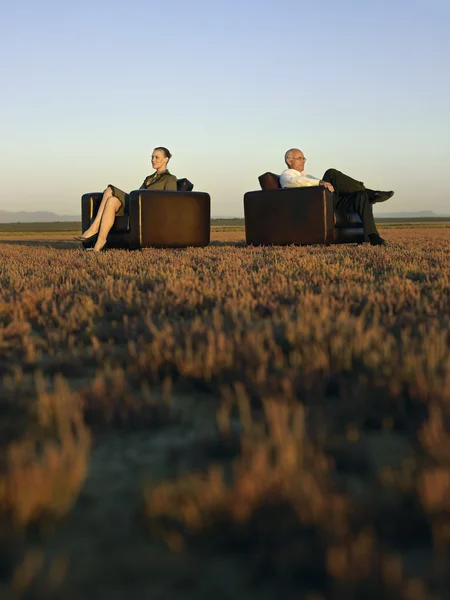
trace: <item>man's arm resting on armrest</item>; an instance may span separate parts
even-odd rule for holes
[[[304,187],[319,186],[319,180],[309,176],[299,174],[299,172],[292,169],[287,169],[281,173],[280,178],[280,184],[282,188],[291,188]]]
[[[287,169],[281,174],[280,179],[280,184],[282,188],[314,187],[320,186],[324,187],[331,192],[335,192],[333,186],[329,183],[318,179],[311,176],[303,175],[294,170]]]
[[[334,188],[331,183],[320,180],[318,185],[322,187],[324,187],[331,192],[334,192]]]

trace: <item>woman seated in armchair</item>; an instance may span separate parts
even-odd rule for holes
[[[76,239],[83,242],[92,241],[92,243],[96,237],[95,246],[91,249],[95,252],[100,252],[106,244],[108,234],[112,227],[116,216],[123,216],[128,209],[128,194],[115,186],[109,184],[105,190],[97,213],[89,228],[80,236],[76,236]],[[172,155],[166,147],[156,147],[153,151],[151,158],[152,167],[156,171],[147,177],[139,189],[145,189],[177,191],[177,178],[168,172],[167,165]]]

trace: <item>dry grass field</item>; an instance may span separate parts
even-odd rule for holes
[[[383,229],[390,246],[245,247],[242,230],[214,231],[212,244],[205,249],[84,252],[65,234],[0,236],[0,599],[66,600],[115,599],[208,600],[329,599],[446,600],[450,595],[450,228]]]

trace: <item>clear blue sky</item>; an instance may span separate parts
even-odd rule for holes
[[[258,188],[257,176],[266,171],[282,171],[284,150],[298,145],[308,158],[306,170],[320,177],[327,167],[339,168],[376,189],[395,189],[396,195],[378,211],[431,210],[450,213],[450,2],[446,0],[379,0],[371,2],[316,0],[310,3],[257,0],[170,0],[158,3],[147,0],[76,0],[2,0],[0,11],[0,152],[1,210],[50,210],[62,214],[79,214],[81,193],[103,189],[110,182],[126,190],[135,189],[149,172],[152,147],[165,144],[173,153],[170,171],[193,181],[196,189],[211,193],[213,215],[241,216],[243,192]]]

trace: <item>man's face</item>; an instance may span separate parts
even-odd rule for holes
[[[301,172],[304,170],[306,158],[301,150],[296,150],[291,152],[290,152],[286,158],[286,164],[291,168]]]

